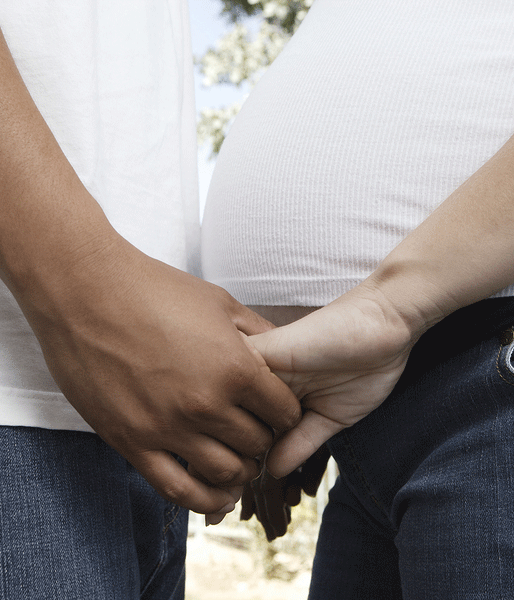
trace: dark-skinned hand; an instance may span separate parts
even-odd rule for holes
[[[311,497],[315,497],[324,474],[330,454],[326,445],[322,445],[303,465],[284,477],[277,479],[272,476],[268,471],[264,470],[260,477],[245,486],[241,500],[242,504],[240,516],[240,520],[249,520],[254,514],[263,527],[267,538],[270,542],[286,533],[291,520],[291,507],[300,504],[302,491]]]

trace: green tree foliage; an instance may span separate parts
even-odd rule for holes
[[[224,84],[253,87],[266,69],[276,58],[305,16],[313,0],[217,0],[221,5],[221,13],[226,15],[229,26],[227,33],[197,61],[203,77],[203,85],[207,87]],[[217,156],[230,124],[241,107],[241,103],[235,103],[228,106],[213,108],[206,108],[201,111],[198,127],[199,144],[210,143],[212,148],[212,156]],[[252,23],[258,20],[257,30],[248,27],[248,17],[253,17]]]

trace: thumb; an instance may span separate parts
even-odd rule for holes
[[[293,372],[293,351],[295,343],[292,333],[294,330],[292,324],[281,326],[257,335],[253,335],[247,339],[266,362],[268,366],[272,370],[284,380],[283,374]],[[288,382],[286,377],[286,384]]]
[[[344,428],[341,424],[308,409],[304,415],[300,423],[281,437],[269,452],[266,463],[267,469],[274,477],[281,478],[287,475],[300,466],[329,439]]]

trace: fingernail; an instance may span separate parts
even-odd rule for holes
[[[221,509],[220,509],[219,513],[228,514],[226,513],[232,512],[235,508],[235,502],[230,502]]]
[[[207,526],[212,525],[216,525],[222,522],[226,515],[226,513],[221,514],[219,513],[215,513],[217,514],[210,515],[206,515],[205,519],[206,525]]]
[[[235,502],[231,502],[227,504],[222,508],[217,512],[219,513],[209,514],[205,515],[205,523],[206,527],[210,525],[214,525],[218,524],[223,520],[227,513],[232,512],[235,508]]]
[[[229,492],[231,495],[234,501],[234,503],[236,503],[241,499],[243,492],[244,488],[242,486],[240,487],[229,490]]]

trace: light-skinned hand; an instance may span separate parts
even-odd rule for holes
[[[280,438],[270,452],[267,462],[268,469],[275,477],[283,477],[298,467],[331,437],[343,429],[353,425],[380,405],[391,392],[403,371],[414,341],[410,330],[388,301],[370,286],[362,284],[332,303],[291,324],[250,337],[250,341],[269,366],[294,392],[302,403],[305,413],[300,423]]]

